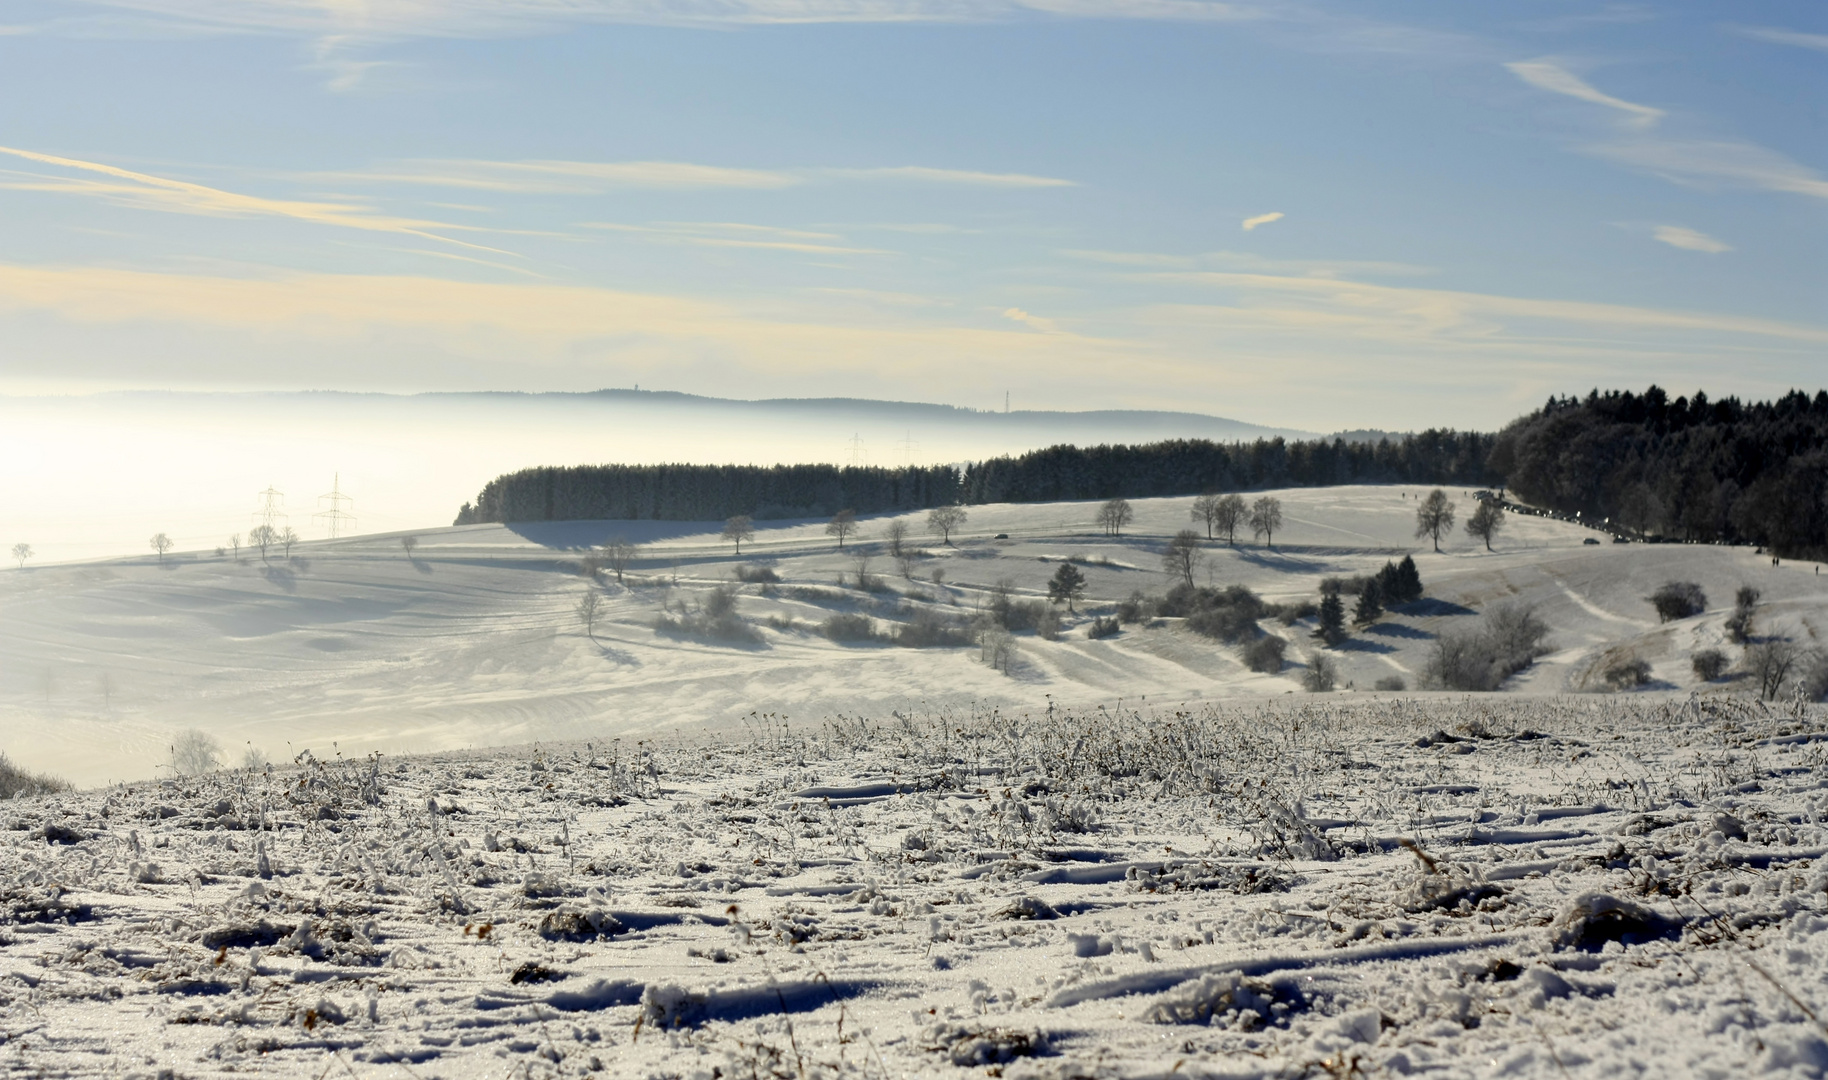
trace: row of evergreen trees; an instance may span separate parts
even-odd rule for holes
[[[1362,444],[1329,439],[1292,443],[1279,438],[1231,444],[1181,439],[1146,445],[1060,446],[957,467],[841,468],[836,466],[610,465],[526,469],[494,479],[460,511],[455,523],[608,519],[719,520],[742,514],[760,520],[828,516],[844,508],[861,514],[917,510],[958,503],[1029,502],[1193,495],[1201,492],[1377,482],[1483,484],[1489,478],[1484,466],[1493,437],[1476,433],[1432,431],[1397,440]]]
[[[1512,491],[1531,503],[1597,520],[1607,518],[1636,534],[1699,542],[1730,541],[1762,544],[1787,557],[1828,558],[1828,390],[1811,396],[1795,391],[1773,402],[1743,403],[1731,397],[1712,402],[1704,393],[1672,400],[1654,385],[1644,393],[1592,391],[1585,399],[1551,398],[1544,407],[1512,423],[1496,437],[1489,462],[1493,474],[1504,477]]]

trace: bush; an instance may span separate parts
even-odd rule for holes
[[[1121,631],[1121,624],[1116,617],[1095,617],[1088,630],[1088,637],[1095,640],[1114,636]]]
[[[1528,667],[1536,657],[1550,651],[1544,643],[1549,630],[1527,605],[1508,603],[1490,609],[1478,629],[1440,635],[1424,670],[1424,684],[1438,689],[1483,692],[1495,691],[1507,677]]]
[[[1133,624],[1147,621],[1155,616],[1157,609],[1157,602],[1145,596],[1138,590],[1126,600],[1119,603],[1116,610],[1116,619],[1123,624]]]
[[[1761,595],[1758,589],[1743,585],[1737,590],[1735,598],[1735,610],[1725,623],[1729,639],[1736,644],[1745,644],[1749,642],[1752,635],[1754,612]]]
[[[1405,681],[1401,676],[1393,675],[1380,678],[1375,682],[1375,689],[1379,691],[1399,692],[1408,689]]]
[[[1058,626],[1058,614],[1046,602],[1038,600],[1026,601],[1014,598],[1012,594],[1013,586],[1008,580],[997,582],[992,590],[988,611],[993,622],[1002,629],[1013,632],[1040,630],[1043,624],[1051,617],[1056,631]]]
[[[772,584],[779,583],[783,580],[773,568],[764,566],[755,566],[747,564],[739,564],[735,569],[735,575],[738,581],[745,583],[758,584]]]
[[[8,799],[71,791],[73,787],[68,782],[46,775],[30,773],[14,765],[4,752],[0,752],[0,799]]]
[[[1706,595],[1697,583],[1669,581],[1648,598],[1655,608],[1662,623],[1693,616],[1705,610],[1707,606]]]
[[[200,775],[218,769],[222,760],[222,750],[216,739],[201,730],[193,728],[178,732],[169,749],[169,763],[176,775],[185,776]]]
[[[1256,623],[1265,614],[1266,606],[1252,591],[1238,584],[1221,590],[1188,586],[1183,583],[1171,590],[1159,606],[1160,614],[1186,618],[1189,630],[1231,644],[1241,644],[1253,640],[1258,634]]]
[[[736,610],[737,595],[734,586],[714,587],[696,607],[681,602],[678,613],[667,612],[658,617],[655,628],[657,632],[727,641],[757,643],[761,641],[759,634],[739,617]]]
[[[1304,618],[1315,617],[1318,613],[1318,604],[1309,598],[1299,601],[1278,605],[1271,605],[1266,612],[1277,618],[1283,626],[1287,627]]]
[[[1056,608],[1050,605],[1044,607],[1036,624],[1036,633],[1045,640],[1052,641],[1058,640],[1061,636],[1063,627],[1062,620]]]
[[[1358,596],[1362,594],[1367,584],[1373,579],[1360,575],[1354,575],[1349,577],[1333,576],[1323,578],[1320,584],[1320,592],[1324,595],[1347,595]]]
[[[894,639],[899,646],[914,648],[967,646],[975,643],[975,637],[969,626],[956,619],[949,619],[935,612],[925,609],[917,609],[909,621],[897,627]]]
[[[1698,651],[1691,656],[1691,667],[1696,676],[1705,681],[1713,681],[1719,679],[1728,667],[1728,658],[1721,650],[1709,648]]]
[[[855,613],[839,613],[831,616],[821,625],[820,632],[833,642],[850,643],[872,641],[877,639],[873,621],[866,615]]]
[[[1302,677],[1302,685],[1308,692],[1329,692],[1335,689],[1338,679],[1337,665],[1332,658],[1317,653],[1310,658],[1309,665]]]
[[[1651,680],[1651,666],[1647,661],[1640,658],[1632,657],[1616,661],[1605,670],[1604,677],[1609,687],[1615,690],[1629,689],[1644,685]]]
[[[1248,644],[1243,650],[1243,658],[1246,665],[1253,672],[1275,674],[1282,670],[1287,643],[1286,639],[1274,634],[1268,634]]]

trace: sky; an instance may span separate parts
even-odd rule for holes
[[[1818,3],[1277,3],[1141,0],[8,0],[0,20],[0,395],[72,394],[116,389],[569,390],[632,386],[740,398],[834,395],[1040,409],[1168,408],[1310,430],[1496,427],[1553,394],[1650,384],[1759,397],[1822,384],[1828,365],[1828,11]]]

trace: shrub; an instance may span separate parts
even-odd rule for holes
[[[1123,624],[1133,624],[1147,621],[1155,616],[1157,608],[1156,601],[1146,597],[1138,590],[1124,601],[1119,603],[1116,610],[1116,619]]]
[[[1246,587],[1236,585],[1220,590],[1188,586],[1183,583],[1175,587],[1159,605],[1160,614],[1186,618],[1189,630],[1231,644],[1241,644],[1252,640],[1259,634],[1255,622],[1264,615],[1266,608],[1262,601]]]
[[[996,670],[1008,674],[1017,652],[1014,638],[1006,631],[993,628],[984,631],[980,638],[981,660]]]
[[[1721,650],[1709,648],[1698,651],[1691,656],[1691,667],[1696,677],[1710,682],[1719,679],[1728,666],[1728,658]]]
[[[0,752],[0,799],[8,799],[69,791],[73,788],[68,782],[46,775],[30,773],[13,764],[4,752]]]
[[[1317,653],[1310,658],[1309,665],[1302,677],[1302,685],[1308,692],[1328,692],[1334,690],[1338,680],[1338,667],[1332,658]]]
[[[959,620],[947,618],[927,609],[917,609],[909,621],[897,627],[894,640],[899,646],[915,648],[965,646],[973,644],[975,639],[971,629]]]
[[[1769,640],[1749,646],[1744,653],[1744,665],[1752,677],[1761,698],[1767,700],[1776,698],[1793,671],[1803,666],[1807,658],[1803,649],[1795,643],[1785,640]]]
[[[1749,642],[1752,634],[1754,612],[1761,595],[1758,589],[1743,585],[1737,590],[1735,598],[1735,610],[1726,622],[1725,626],[1730,640],[1737,644],[1745,644]]]
[[[1110,617],[1096,616],[1088,629],[1088,637],[1092,639],[1100,639],[1117,635],[1121,630],[1121,624],[1117,617]]]
[[[866,615],[855,613],[839,613],[831,616],[820,626],[820,633],[834,642],[849,643],[871,641],[877,638],[872,620]]]
[[[1267,613],[1275,616],[1283,626],[1291,626],[1296,622],[1304,618],[1315,617],[1318,613],[1318,604],[1309,598],[1295,602],[1270,606]]]
[[[755,566],[747,564],[739,564],[735,569],[735,576],[739,582],[755,584],[773,584],[781,582],[781,577],[773,568],[764,566]]]
[[[1334,576],[1323,578],[1320,584],[1320,592],[1324,595],[1347,595],[1358,596],[1362,594],[1367,584],[1374,579],[1359,574],[1348,577]]]
[[[1243,651],[1243,658],[1246,665],[1253,672],[1275,674],[1282,670],[1287,643],[1286,639],[1274,634],[1268,634],[1248,644]]]
[[[1634,657],[1619,660],[1608,666],[1604,673],[1604,677],[1609,687],[1615,690],[1628,689],[1644,685],[1651,680],[1651,666],[1645,659]]]
[[[1697,583],[1671,581],[1666,583],[1647,599],[1652,603],[1662,623],[1693,616],[1705,610],[1707,605],[1705,594]]]
[[[1000,628],[1013,632],[1041,629],[1043,622],[1051,616],[1057,629],[1058,616],[1048,604],[1040,600],[1026,601],[1014,598],[1012,594],[1013,586],[1008,580],[1000,581],[993,587],[988,608],[992,621]]]
[[[808,630],[809,626],[790,616],[773,615],[764,620],[769,627],[778,631],[799,633]]]
[[[663,613],[656,621],[656,632],[737,642],[759,643],[761,639],[757,632],[740,618],[736,609],[737,592],[733,586],[724,585],[712,589],[696,607],[681,602],[679,613]]]
[[[1400,675],[1393,675],[1380,678],[1375,682],[1375,689],[1379,691],[1399,692],[1408,689],[1405,681]]]
[[[1049,606],[1044,606],[1035,626],[1037,634],[1045,640],[1054,641],[1060,638],[1063,626],[1061,617],[1056,608]]]
[[[177,733],[169,749],[169,763],[175,773],[181,776],[193,776],[213,771],[221,765],[222,751],[218,741],[204,731],[193,728]]]
[[[1491,608],[1478,629],[1440,635],[1424,670],[1424,684],[1439,689],[1482,692],[1494,691],[1509,676],[1529,666],[1535,658],[1549,651],[1544,642],[1549,630],[1527,605],[1508,603]]]

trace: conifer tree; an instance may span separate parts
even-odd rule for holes
[[[1048,583],[1048,594],[1051,601],[1068,603],[1069,613],[1074,612],[1074,601],[1083,594],[1086,587],[1086,580],[1082,572],[1070,562],[1061,564]]]
[[[1373,624],[1383,615],[1382,598],[1382,589],[1376,579],[1366,583],[1360,595],[1353,614],[1354,624],[1362,628]]]
[[[1344,607],[1338,592],[1329,592],[1323,595],[1318,614],[1319,624],[1313,636],[1329,646],[1335,646],[1344,640],[1346,636],[1344,624]]]

